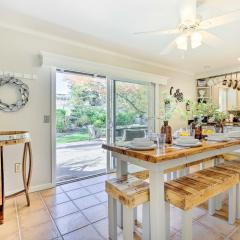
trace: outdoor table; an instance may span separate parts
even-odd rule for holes
[[[30,184],[32,169],[32,158],[31,141],[29,132],[25,131],[0,131],[0,224],[2,224],[4,219],[4,205],[5,199],[17,196],[21,194],[25,193],[27,201],[27,205],[29,206],[30,204],[29,194],[28,193]],[[20,191],[16,193],[14,193],[8,196],[5,196],[4,187],[4,161],[3,148],[10,145],[15,145],[18,144],[24,144],[24,147],[22,161],[22,170],[23,186],[23,190]],[[27,170],[27,154],[29,158],[29,163],[28,172]]]
[[[199,161],[208,158],[217,156],[234,151],[240,148],[240,140],[232,140],[225,142],[203,142],[201,146],[192,148],[179,148],[172,146],[167,146],[164,154],[157,149],[145,151],[138,151],[127,148],[114,145],[103,144],[102,147],[107,150],[112,152],[112,156],[117,159],[117,177],[119,178],[124,175],[128,174],[128,163],[130,163],[144,168],[149,170],[150,203],[150,212],[151,234],[151,240],[159,240],[166,239],[165,203],[164,194],[164,170],[176,167],[182,165]]]

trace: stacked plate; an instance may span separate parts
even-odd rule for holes
[[[132,140],[128,146],[130,148],[136,150],[147,150],[154,149],[156,146],[153,141],[151,141],[145,138],[136,138]]]
[[[229,138],[240,138],[240,131],[231,131],[233,132],[229,132],[228,135]]]
[[[228,141],[229,140],[228,136],[222,133],[215,133],[210,135],[207,137],[208,142],[209,141],[222,142]]]
[[[201,146],[202,144],[199,140],[194,138],[195,137],[190,136],[186,136],[184,137],[180,137],[174,141],[174,144],[178,146],[187,147],[194,147]]]

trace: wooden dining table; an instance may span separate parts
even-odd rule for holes
[[[240,140],[230,140],[226,142],[211,142],[203,141],[201,146],[190,148],[179,147],[168,144],[164,150],[157,149],[144,151],[134,150],[127,147],[118,146],[117,144],[103,144],[102,148],[110,151],[117,162],[116,174],[118,179],[124,175],[128,174],[128,163],[133,164],[149,170],[150,203],[150,213],[151,235],[151,240],[163,240],[167,239],[166,232],[166,217],[165,210],[164,187],[164,171],[168,169],[175,168],[179,166],[196,162],[209,158],[220,156],[225,153],[229,153],[234,151],[240,149]]]

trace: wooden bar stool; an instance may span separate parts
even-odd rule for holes
[[[229,213],[228,220],[229,224],[233,224],[235,222],[236,214],[236,186],[239,182],[239,173],[228,168],[225,168],[225,163],[220,167],[213,167],[203,170],[194,173],[184,177],[174,180],[165,183],[165,198],[166,202],[171,204],[183,210],[183,214],[182,237],[183,240],[192,240],[192,208],[208,200],[225,191],[229,190]],[[170,224],[169,222],[167,231],[170,232]],[[166,215],[169,216],[169,213]]]
[[[145,240],[149,240],[150,238],[149,223],[150,219],[149,214],[149,184],[146,182],[131,175],[127,175],[119,179],[115,179],[107,180],[105,189],[108,194],[108,205],[109,227],[109,236],[111,240],[117,240],[117,200],[121,203],[123,207],[123,234],[124,240],[132,240],[134,231],[134,209],[138,206],[143,205],[143,220],[142,224],[143,228],[142,239]]]

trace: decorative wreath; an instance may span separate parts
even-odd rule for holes
[[[13,77],[3,76],[5,77],[0,77],[0,87],[5,85],[9,85],[16,88],[20,94],[20,98],[18,99],[16,103],[10,104],[5,103],[0,100],[0,110],[4,111],[5,112],[14,112],[19,110],[26,105],[29,99],[29,89],[27,85],[20,80]]]

